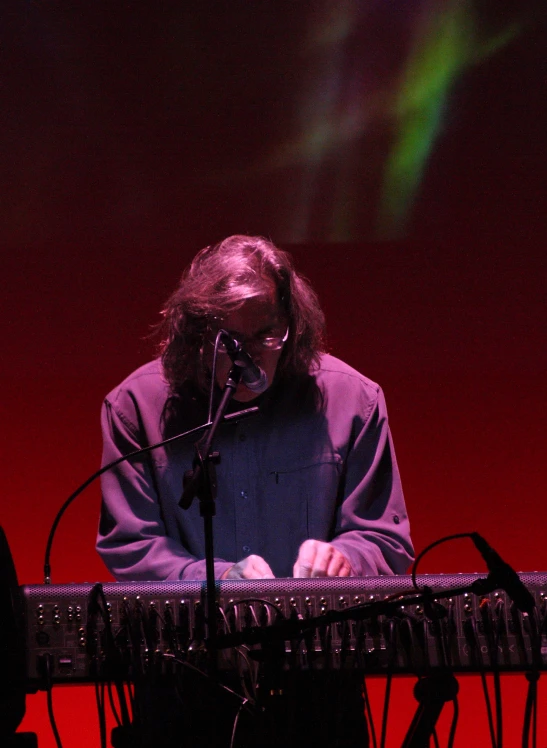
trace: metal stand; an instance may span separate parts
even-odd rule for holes
[[[414,688],[414,695],[419,704],[401,748],[428,748],[430,744],[430,739],[434,732],[435,726],[442,710],[446,702],[452,701],[456,698],[459,688],[458,682],[453,674],[449,672],[444,672],[422,677],[416,684]]]
[[[213,520],[216,512],[215,501],[217,492],[216,465],[220,460],[220,453],[212,451],[212,444],[218,428],[225,415],[229,403],[234,394],[242,375],[243,369],[236,365],[231,367],[223,392],[222,398],[210,428],[195,444],[195,458],[192,470],[187,471],[184,477],[184,491],[179,504],[184,510],[190,507],[194,497],[198,497],[200,504],[200,514],[203,518],[204,528],[206,572],[206,613],[208,629],[208,641],[209,675],[216,675],[218,668],[217,645],[217,609],[214,565]]]

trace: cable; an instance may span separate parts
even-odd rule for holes
[[[494,630],[490,599],[485,597],[481,601],[479,605],[484,635],[486,640],[489,657],[489,663],[492,671],[494,690],[494,696],[496,732],[496,745],[501,748],[503,732],[502,717],[501,682],[498,661],[498,649],[499,639],[498,632],[499,626]],[[499,607],[497,602],[495,610],[499,613]]]
[[[365,719],[367,723],[369,734],[372,740],[372,748],[377,748],[377,743],[376,734],[370,701],[366,684],[366,679],[364,676],[362,684],[362,693],[364,708]]]
[[[459,705],[457,695],[453,700],[453,705],[454,711],[449,733],[447,748],[453,748],[456,730],[459,717]]]
[[[107,600],[102,585],[99,583],[95,585],[90,594],[90,603],[88,606],[88,611],[94,607],[101,617],[103,623],[105,639],[104,646],[106,670],[109,677],[109,691],[111,704],[113,703],[110,690],[110,681],[113,680],[117,695],[120,709],[120,715],[121,725],[125,727],[129,727],[131,723],[131,719],[127,703],[122,675],[121,674],[121,662],[120,651],[116,644],[115,638],[113,634]],[[117,713],[113,707],[113,713],[117,719]]]
[[[122,456],[102,467],[94,473],[70,495],[62,505],[53,521],[46,545],[44,557],[44,584],[51,584],[51,569],[50,560],[52,545],[57,528],[65,512],[75,499],[92,483],[104,473],[121,463],[166,445],[171,444],[186,437],[210,427],[213,424],[209,421],[206,423],[152,445],[144,447]],[[252,415],[260,410],[256,405],[238,412],[225,415],[223,421],[228,422]]]
[[[391,671],[388,671],[386,678],[386,684],[385,688],[383,709],[381,731],[380,747],[385,748],[387,732],[387,725],[392,683],[393,675]]]
[[[395,621],[390,618],[387,628],[387,632],[384,630],[384,638],[387,642],[389,648],[388,665],[385,690],[381,731],[381,737],[380,744],[381,748],[385,748],[387,732],[387,725],[393,675],[393,667],[395,663],[396,654],[395,639]]]
[[[100,740],[101,748],[107,748],[106,725],[106,716],[104,696],[104,681],[102,684],[96,679],[94,684],[95,688],[95,696],[96,700],[99,724]]]
[[[494,674],[495,706],[497,719],[496,726],[496,730],[498,745],[502,747],[503,739],[503,717],[501,687],[501,677],[498,665],[498,653],[500,645],[501,636],[505,633],[506,627],[505,619],[503,613],[505,605],[503,598],[500,596],[496,602],[494,610],[496,614],[496,626],[494,642],[494,647],[496,667]]]
[[[532,727],[532,742],[533,748],[536,746],[537,734],[537,685],[539,678],[539,673],[526,673],[526,678],[528,681],[528,686],[525,707],[525,711],[523,724],[522,741],[523,748],[529,748],[530,725]]]
[[[464,622],[464,636],[470,648],[473,652],[477,669],[479,673],[484,696],[492,748],[501,748],[496,739],[490,696],[488,690],[486,678],[477,631],[475,618],[473,617]]]
[[[121,719],[117,708],[114,700],[114,696],[112,690],[112,683],[108,680],[107,687],[107,691],[110,705],[112,713],[116,722],[117,726],[121,727],[122,725]]]
[[[266,599],[255,597],[248,597],[250,598],[245,598],[234,601],[230,601],[226,607],[226,611],[228,611],[232,608],[236,608],[239,604],[248,603],[257,602],[274,609],[282,619],[285,619],[285,616],[280,606],[277,605]]]
[[[230,744],[230,748],[233,748],[234,744],[237,727],[241,713],[244,707],[248,703],[248,699],[244,699],[239,708],[234,719],[233,727],[231,737]]]
[[[212,423],[213,404],[216,378],[216,370],[219,344],[222,336],[222,330],[219,330],[216,336],[214,346],[211,374],[211,379],[209,395],[208,415],[207,419],[209,423]]]
[[[50,723],[55,740],[57,748],[62,748],[62,744],[56,723],[53,707],[52,690],[53,687],[51,673],[51,654],[44,654],[42,660],[44,666],[46,682],[46,694],[48,715]]]
[[[541,670],[543,662],[541,648],[541,634],[544,623],[539,620],[539,614],[536,608],[531,615],[523,615],[524,622],[527,626],[530,640],[530,646],[532,653],[532,662],[530,672],[526,673],[526,678],[529,683],[527,694],[523,727],[523,745],[528,746],[529,740],[530,724],[532,728],[532,742],[533,748],[535,748],[537,739],[537,705],[538,689],[537,685],[541,674]]]
[[[413,588],[418,592],[429,591],[427,587],[422,590],[418,587],[416,579],[418,566],[422,558],[435,547],[451,540],[462,538],[471,538],[473,534],[468,532],[466,533],[460,533],[442,537],[442,538],[430,544],[418,554],[412,567],[411,575]]]

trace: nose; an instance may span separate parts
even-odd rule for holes
[[[248,338],[243,342],[243,346],[247,352],[253,355],[254,357],[259,356],[262,350],[261,342],[255,338]]]

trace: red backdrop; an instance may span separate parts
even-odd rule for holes
[[[547,569],[543,554],[547,345],[545,341],[547,118],[544,0],[445,2],[410,0],[388,3],[215,3],[211,13],[200,3],[61,2],[11,4],[0,27],[5,58],[0,133],[3,310],[2,427],[5,485],[0,521],[9,537],[20,583],[41,583],[44,545],[59,504],[100,464],[99,409],[103,395],[154,352],[147,335],[183,267],[201,246],[235,232],[270,234],[275,241],[308,241],[293,248],[298,266],[313,280],[327,312],[331,350],[384,386],[417,550],[443,535],[477,529],[517,570]],[[52,557],[53,582],[108,580],[108,575],[93,549],[100,498],[94,485],[69,510],[58,531]],[[65,747],[97,748],[99,732],[90,688],[56,688],[53,698]],[[461,678],[461,718],[456,747],[488,743],[485,709],[475,677]],[[422,571],[451,572],[484,569],[470,545],[461,541],[437,549],[424,562]],[[525,694],[524,677],[503,678],[506,745],[519,745]],[[396,681],[388,745],[400,744],[413,712],[412,678]],[[29,695],[23,728],[39,733],[40,748],[53,748],[43,694]],[[378,213],[385,197],[401,216],[380,233]],[[538,744],[547,745],[542,690]],[[374,703],[379,708],[383,682],[373,683]],[[377,237],[404,237],[400,242],[371,243]],[[400,181],[385,181],[394,166]]]
[[[328,315],[331,350],[384,386],[417,550],[443,535],[477,529],[518,570],[545,570],[543,535],[547,511],[543,497],[546,472],[545,395],[545,271],[542,247],[510,240],[485,243],[460,238],[458,242],[292,246],[297,264],[314,282]],[[44,246],[8,259],[6,313],[9,360],[4,367],[3,417],[5,493],[1,518],[13,552],[20,583],[41,583],[44,546],[50,524],[61,502],[98,466],[100,455],[98,416],[102,396],[131,370],[154,354],[147,336],[162,303],[196,248],[182,245],[102,247],[81,244],[77,246]],[[61,524],[52,555],[52,576],[55,583],[108,580],[109,576],[93,549],[100,496],[96,484],[76,501]],[[64,745],[94,748],[99,741],[92,689],[66,686],[53,693]],[[456,745],[479,745],[488,739],[485,711],[475,678],[462,678],[462,716]],[[423,572],[481,571],[485,568],[468,543],[461,541],[436,549],[423,563]],[[524,677],[504,677],[504,710],[508,746],[518,743],[524,705]],[[389,744],[400,744],[413,710],[412,678],[396,683]],[[39,732],[40,748],[54,746],[47,722],[44,694],[29,695],[23,728]],[[379,707],[383,683],[372,684],[374,702]],[[547,719],[541,718],[541,740],[547,740]]]

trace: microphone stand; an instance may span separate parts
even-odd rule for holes
[[[217,643],[218,630],[216,592],[214,564],[213,519],[216,512],[215,500],[217,493],[216,465],[220,460],[220,453],[212,451],[213,440],[241,378],[243,369],[235,364],[231,367],[223,392],[221,400],[210,427],[195,444],[195,455],[193,468],[185,473],[183,483],[184,489],[179,505],[184,509],[189,509],[195,496],[199,499],[200,514],[203,518],[204,528],[206,572],[206,617],[208,628],[208,662],[210,675],[216,677],[218,670]]]

